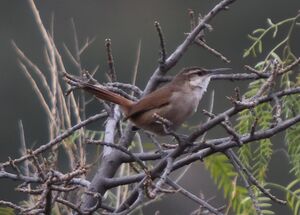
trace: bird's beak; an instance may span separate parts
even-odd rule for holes
[[[220,74],[224,74],[229,71],[231,71],[231,68],[219,68],[217,69],[208,69],[207,73],[213,75]]]

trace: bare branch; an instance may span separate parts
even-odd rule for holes
[[[122,146],[114,144],[101,141],[91,140],[87,140],[86,144],[97,144],[113,148],[117,149],[128,155],[140,165],[142,169],[146,172],[148,172],[148,170],[147,166],[145,166],[143,162],[136,156],[126,148]]]
[[[155,21],[157,22],[154,23],[159,37],[160,43],[160,57],[161,55],[159,62],[161,68],[163,69],[166,59],[166,58],[165,41],[163,35],[161,27],[159,23],[159,22]]]
[[[115,82],[117,79],[116,73],[115,70],[114,62],[112,54],[111,44],[111,40],[110,39],[106,39],[105,42],[106,49],[107,53],[107,57],[109,69],[108,75],[109,75],[111,82]]]
[[[190,199],[198,203],[198,204],[202,206],[214,214],[221,215],[223,214],[217,209],[213,207],[205,201],[199,198],[182,187],[173,181],[169,179],[168,178],[167,183],[175,189],[176,189],[181,193]]]
[[[243,173],[243,171],[237,160],[235,160],[233,156],[234,152],[230,149],[229,149],[224,152],[225,154],[231,162],[234,167],[241,177],[245,187],[248,189],[248,192],[251,199],[254,207],[258,215],[262,215],[262,211],[260,207],[257,199],[251,188],[251,187],[247,179]]]
[[[159,77],[165,75],[168,70],[177,64],[177,63],[193,42],[200,32],[202,30],[205,28],[207,23],[215,16],[226,7],[233,3],[236,0],[223,0],[218,4],[208,13],[203,18],[199,23],[194,29],[169,57],[165,60],[164,70],[161,70],[160,66],[156,69],[154,73],[151,77],[144,91],[144,95],[149,93],[152,91],[158,86],[159,82],[157,81],[157,77]]]
[[[43,145],[33,151],[31,155],[29,154],[13,160],[14,163],[19,163],[24,161],[33,156],[41,153],[45,151],[64,140],[66,138],[73,134],[74,132],[75,131],[85,126],[90,123],[102,118],[107,115],[102,113],[103,114],[97,114],[93,116],[70,128],[57,137],[46,144]],[[0,165],[3,167],[10,165],[10,162],[8,161],[3,163]]]
[[[208,45],[208,44],[203,41],[199,39],[197,39],[196,38],[195,43],[201,47],[202,47],[210,52],[215,56],[220,58],[223,61],[227,63],[230,63],[230,60],[229,60],[223,55],[221,53],[214,49],[209,46]]]

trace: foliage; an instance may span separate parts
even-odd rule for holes
[[[254,144],[248,145],[243,147],[239,150],[239,154],[244,164],[248,168],[252,171],[255,177],[261,182],[265,181],[266,172],[272,153],[272,145],[270,139],[265,139],[258,141]],[[252,110],[246,110],[240,113],[238,120],[238,123],[236,127],[237,131],[242,134],[246,134],[250,132],[253,124],[257,117],[257,125],[262,129],[266,129],[269,127],[272,120],[272,108],[269,103],[265,103],[256,107]],[[249,91],[245,94],[245,98],[249,98],[255,95],[263,83],[262,79],[249,84]]]
[[[224,193],[224,197],[229,200],[227,211],[232,208],[236,214],[251,215],[256,214],[249,196],[248,191],[245,187],[237,184],[238,175],[234,168],[225,155],[221,154],[215,154],[205,159],[205,164],[206,168],[210,170],[212,178],[213,178],[214,182],[218,185],[218,189],[223,189]],[[262,214],[273,214],[273,212],[268,209],[271,205],[270,204],[270,200],[262,195],[256,190],[252,190],[257,193],[258,197],[259,206],[260,206],[262,210]]]
[[[297,16],[280,21],[280,22],[275,23],[274,24],[270,18],[266,19],[269,26],[266,28],[260,28],[256,29],[250,34],[248,36],[253,42],[249,48],[244,51],[243,57],[247,57],[251,54],[256,57],[257,56],[257,52],[261,54],[263,51],[263,40],[266,36],[268,33],[272,33],[272,37],[275,38],[277,35],[279,27],[289,24],[290,24],[290,27],[286,37],[275,45],[271,51],[270,51],[265,60],[266,60],[281,47],[286,45],[289,41],[293,30],[299,17],[299,13]]]
[[[234,168],[228,160],[226,156],[222,154],[215,154],[205,159],[205,166],[209,170],[214,181],[218,185],[218,189],[223,189],[225,198],[229,199],[230,203],[228,203],[240,213],[244,211],[248,211],[252,207],[251,202],[245,199],[248,197],[247,189],[243,187],[236,184],[236,180],[238,175]],[[243,200],[245,204],[240,204]]]
[[[14,215],[15,214],[13,209],[12,208],[4,207],[0,207],[0,215]]]
[[[286,199],[289,206],[293,211],[293,213],[294,215],[298,215],[300,212],[300,179],[297,179],[293,181],[286,186],[283,186],[279,184],[272,183],[268,183],[269,186],[273,187],[282,191],[286,194]]]
[[[283,20],[273,24],[272,19],[267,19],[268,27],[254,30],[251,35],[248,35],[252,42],[251,46],[245,50],[243,57],[249,57],[251,53],[253,57],[257,57],[257,53],[261,54],[265,51],[263,47],[264,40],[267,34],[272,33],[272,38],[275,40],[282,26],[288,26],[288,30],[284,38],[276,42],[272,49],[266,52],[266,56],[264,60],[255,64],[255,69],[262,73],[270,69],[275,66],[284,67],[297,59],[292,51],[291,40],[293,33],[299,24],[298,21],[300,14],[294,17]],[[224,197],[228,199],[230,205],[236,214],[256,214],[250,198],[246,189],[238,185],[236,178],[238,174],[228,160],[224,155],[213,155],[206,159],[205,163],[219,189],[223,189]],[[286,199],[294,214],[299,214],[300,210],[300,191],[299,187],[300,177],[300,125],[298,124],[291,128],[287,129],[285,135],[285,140],[291,167],[290,171],[295,175],[295,180],[290,183],[287,187],[275,184],[267,183],[286,192]],[[244,166],[249,169],[261,184],[265,185],[268,166],[273,152],[273,145],[270,139],[266,139],[255,142],[255,144],[246,144],[237,151]],[[273,115],[275,110],[270,103],[264,103],[250,110],[245,110],[240,112],[235,129],[241,135],[250,133],[256,119],[256,129],[267,129],[274,123]],[[282,108],[280,117],[286,119],[291,117],[300,112],[299,95],[293,95],[291,96],[283,97],[280,102]],[[274,214],[270,209],[272,205],[270,200],[262,195],[256,188],[254,192],[263,214]],[[293,80],[290,74],[287,73],[279,80],[281,89],[285,89],[300,86],[300,76]],[[255,95],[266,80],[258,80],[250,83],[248,91],[244,94],[243,98],[248,99]],[[272,88],[263,93],[267,94],[272,92]]]

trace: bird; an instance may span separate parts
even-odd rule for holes
[[[198,105],[207,89],[212,76],[216,74],[221,74],[231,69],[228,68],[212,69],[207,69],[199,67],[189,67],[187,68],[183,68],[170,82],[146,95],[137,101],[130,100],[116,93],[110,91],[98,85],[92,84],[74,77],[67,74],[66,79],[68,83],[84,90],[92,94],[102,100],[110,102],[119,105],[126,119],[129,119],[136,126],[161,136],[169,134],[163,124],[157,120],[157,115],[170,123],[168,129],[174,131],[184,123],[191,115],[197,111]]]

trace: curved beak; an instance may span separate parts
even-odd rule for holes
[[[230,68],[219,68],[217,69],[209,69],[207,70],[208,74],[214,75],[217,74],[226,74],[226,72],[233,70]]]

